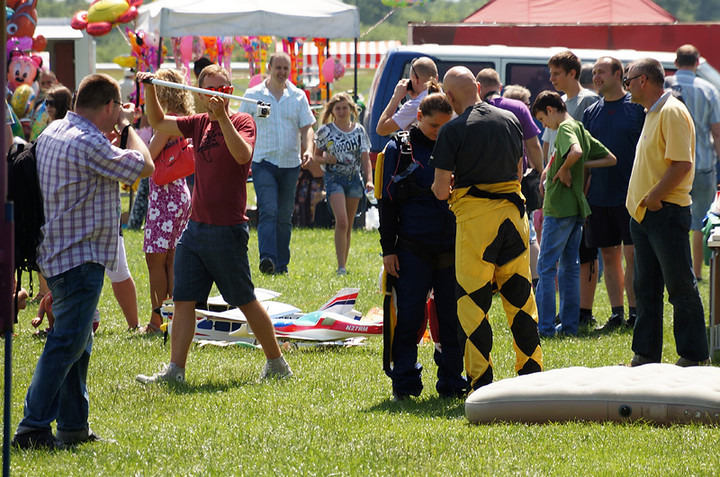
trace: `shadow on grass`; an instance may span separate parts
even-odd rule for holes
[[[238,379],[234,378],[220,381],[207,381],[195,384],[191,383],[176,383],[150,384],[147,386],[161,386],[169,392],[174,394],[183,395],[188,395],[204,393],[209,394],[222,393],[234,389],[251,385],[259,385],[255,379]]]
[[[425,417],[439,417],[449,419],[456,419],[464,416],[464,407],[465,403],[464,399],[459,399],[442,398],[436,395],[426,399],[409,398],[402,401],[394,401],[390,395],[387,399],[368,408],[364,411],[369,413],[384,412],[390,414],[404,414],[408,413]]]

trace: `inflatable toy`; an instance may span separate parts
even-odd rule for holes
[[[335,58],[327,58],[324,62],[322,68],[322,73],[324,81],[328,83],[332,83],[335,79]]]
[[[35,93],[30,85],[23,83],[18,86],[14,91],[10,101],[11,106],[16,115],[20,118],[25,118],[32,109],[35,98]]]
[[[28,0],[26,1],[10,1],[6,2],[6,7],[12,8],[13,12],[7,22],[6,31],[8,37],[32,37],[35,31],[37,24],[37,14],[36,10],[37,0]]]
[[[674,365],[656,363],[636,367],[614,366],[595,368],[575,367],[556,369],[497,381],[475,391],[466,399],[465,408],[467,419],[474,423],[489,423],[497,421],[535,423],[570,421],[600,421],[629,422],[638,420],[659,424],[674,424],[701,423],[720,424],[720,368],[706,366],[682,368]]]
[[[248,87],[249,88],[256,86],[262,82],[264,78],[262,74],[257,74],[251,77],[249,82]]]
[[[8,66],[7,79],[7,84],[11,91],[14,91],[19,85],[23,84],[32,85],[36,79],[38,70],[42,65],[42,60],[40,56],[34,55],[27,55],[17,51],[13,51],[11,55],[12,57]]]
[[[142,0],[94,0],[91,5],[88,11],[83,11],[77,12],[71,21],[72,28],[79,30],[86,30],[89,35],[96,36],[101,36],[107,34],[115,25],[132,21],[137,17],[138,12],[137,8],[142,4]]]

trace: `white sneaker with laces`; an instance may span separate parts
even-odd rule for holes
[[[136,380],[142,384],[166,382],[171,383],[181,383],[185,382],[185,372],[184,368],[179,368],[174,363],[164,364],[164,363],[160,365],[160,371],[151,376],[141,374],[136,376]]]

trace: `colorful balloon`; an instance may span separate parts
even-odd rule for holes
[[[335,63],[333,72],[333,76],[335,80],[339,80],[340,79],[344,76],[345,72],[345,67],[343,63],[339,60],[335,58]]]
[[[335,76],[335,59],[331,58],[327,58],[323,64],[322,68],[322,72],[323,76],[325,82],[330,83],[334,82]]]
[[[23,118],[31,111],[35,98],[35,93],[30,85],[26,84],[21,84],[14,90],[10,103],[11,107],[18,117]]]
[[[26,55],[15,50],[12,54],[12,58],[8,66],[7,79],[8,87],[13,91],[21,84],[31,85],[35,80],[37,76],[37,71],[42,65],[42,58],[36,55]]]
[[[249,82],[248,87],[249,88],[256,86],[262,82],[264,78],[262,74],[255,74],[257,75],[252,76]]]
[[[132,22],[137,16],[138,12],[137,8],[141,5],[143,0],[94,0],[91,5],[88,11],[83,11],[77,12],[71,21],[72,28],[79,30],[85,29],[87,33],[93,36],[101,36],[107,34],[116,24]]]
[[[7,6],[14,10],[12,15],[7,22],[6,31],[8,37],[32,37],[35,31],[37,24],[37,14],[36,10],[37,0],[28,0],[21,2],[7,2]]]

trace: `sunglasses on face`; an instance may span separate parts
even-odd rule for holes
[[[234,88],[233,86],[223,86],[215,87],[209,86],[211,87],[207,87],[203,88],[205,89],[222,93],[226,94],[230,94],[233,92]]]
[[[641,74],[631,77],[626,77],[623,79],[623,83],[626,89],[627,88],[628,88],[630,84],[633,80],[638,78],[641,76],[643,76],[643,74]]]
[[[59,103],[56,101],[52,99],[45,99],[44,103],[46,107],[57,107]]]

